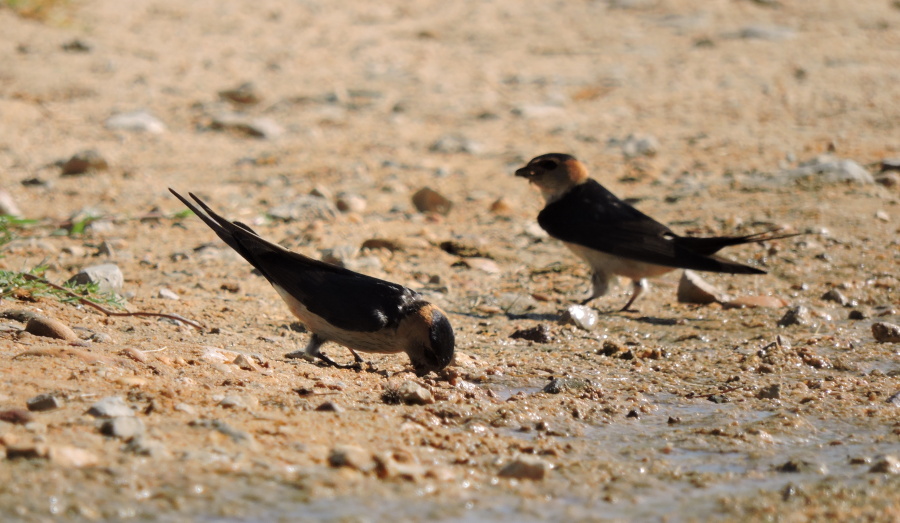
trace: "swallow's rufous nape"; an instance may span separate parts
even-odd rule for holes
[[[585,165],[569,154],[551,153],[536,157],[515,172],[516,176],[524,177],[540,189],[546,204],[538,216],[538,223],[551,237],[561,240],[570,250],[589,264],[592,270],[592,294],[581,304],[585,304],[607,293],[612,277],[623,276],[632,280],[633,293],[621,311],[626,311],[648,286],[647,278],[658,277],[677,268],[735,274],[766,274],[763,270],[731,261],[715,255],[721,249],[728,246],[787,238],[798,234],[773,235],[776,230],[735,237],[722,236],[702,238],[679,236],[670,229],[621,200],[589,176]]]
[[[350,349],[358,363],[362,361],[356,351],[371,353],[407,353],[418,376],[443,369],[453,359],[455,339],[453,330],[445,313],[439,308],[423,299],[420,294],[404,286],[358,273],[295,253],[262,238],[244,224],[227,220],[213,211],[194,194],[189,193],[197,206],[170,188],[172,193],[199,217],[227,244],[259,271],[272,285],[294,315],[313,333],[304,351],[288,354],[293,357],[306,356],[319,359],[333,366],[342,367],[320,352],[320,346],[330,340]]]

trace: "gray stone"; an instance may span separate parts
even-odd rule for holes
[[[66,283],[83,285],[92,283],[98,285],[98,291],[102,293],[112,293],[121,294],[124,284],[124,277],[118,266],[114,264],[108,263],[83,268],[83,269],[69,279]]]
[[[31,398],[26,401],[27,408],[31,411],[45,411],[54,410],[62,407],[63,404],[61,399],[52,394],[41,394]]]
[[[164,123],[156,117],[147,111],[143,110],[132,112],[122,113],[111,116],[106,122],[106,127],[112,130],[119,130],[133,132],[144,132],[152,134],[161,134],[166,131],[166,127]]]
[[[625,139],[620,140],[614,139],[610,139],[606,145],[620,148],[623,154],[626,158],[645,157],[650,157],[654,156],[658,153],[660,146],[658,141],[655,137],[647,135],[643,136],[628,135]]]
[[[780,399],[781,384],[773,384],[769,386],[759,390],[756,396],[759,399]]]
[[[803,305],[799,305],[788,310],[782,318],[778,321],[777,326],[784,327],[798,325],[804,326],[813,324],[812,314],[809,308]]]
[[[839,159],[826,155],[804,163],[797,168],[781,172],[777,178],[785,182],[791,182],[803,179],[809,179],[823,183],[841,183],[848,182],[860,184],[874,184],[874,178],[865,168],[855,161],[847,159]]]
[[[169,451],[163,443],[157,440],[150,438],[144,434],[138,434],[129,440],[125,447],[125,451],[138,455],[156,458],[166,457],[170,455]]]
[[[848,299],[839,289],[833,288],[826,292],[822,297],[823,300],[835,302],[843,306],[854,306],[855,304],[852,300]]]
[[[483,146],[480,144],[463,136],[455,134],[449,134],[441,137],[430,146],[429,150],[433,152],[459,154],[457,153],[478,154],[483,150]]]
[[[268,212],[268,216],[285,221],[297,221],[306,223],[318,220],[322,220],[331,221],[338,213],[337,208],[330,202],[324,198],[308,195],[301,195],[296,197],[290,202],[273,207]]]
[[[791,28],[783,26],[771,25],[749,25],[739,29],[735,34],[728,36],[744,39],[756,39],[774,41],[778,41],[793,38],[795,31]]]
[[[131,416],[135,416],[134,412],[122,397],[116,396],[111,396],[102,399],[93,404],[89,409],[87,413],[93,416],[103,418],[109,418]]]
[[[100,428],[101,433],[105,435],[115,437],[126,441],[140,435],[144,432],[144,425],[143,421],[133,415],[111,417],[103,421]]]

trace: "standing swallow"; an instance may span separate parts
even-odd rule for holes
[[[268,280],[293,314],[313,333],[305,350],[288,354],[289,357],[317,358],[333,366],[344,368],[320,352],[320,346],[330,340],[350,349],[357,363],[362,362],[356,351],[371,353],[407,353],[418,376],[441,370],[451,362],[454,354],[455,336],[449,320],[441,309],[423,299],[420,294],[404,286],[361,274],[295,253],[262,238],[245,224],[229,221],[213,211],[194,194],[188,193],[202,210],[170,188],[172,193],[200,218],[229,246],[244,258]]]
[[[786,238],[797,234],[773,236],[771,231],[736,237],[723,236],[702,238],[679,236],[670,229],[621,200],[589,176],[585,165],[569,154],[551,153],[536,157],[514,174],[526,178],[540,189],[546,204],[538,216],[538,223],[550,236],[560,240],[575,254],[591,265],[593,292],[583,305],[607,293],[613,276],[623,276],[632,280],[633,293],[621,311],[626,311],[648,286],[647,278],[658,277],[677,268],[735,274],[766,274],[763,270],[731,261],[715,255],[721,249],[728,246]]]

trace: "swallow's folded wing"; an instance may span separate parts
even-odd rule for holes
[[[538,216],[539,225],[551,236],[560,240],[632,260],[664,266],[706,271],[741,273],[759,273],[763,271],[722,259],[699,254],[681,243],[681,238],[667,227],[651,218],[620,199],[594,180],[589,180],[576,186],[560,199],[547,205]]]
[[[395,327],[406,311],[422,299],[418,293],[401,285],[368,276],[322,262],[288,250],[261,237],[249,227],[239,222],[232,222],[217,214],[196,196],[189,193],[196,205],[171,189],[169,190],[194,212],[227,244],[243,257],[274,285],[278,286],[302,303],[310,311],[338,328],[363,332],[373,332],[386,327]]]

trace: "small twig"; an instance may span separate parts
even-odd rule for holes
[[[36,281],[62,292],[63,292],[76,299],[81,303],[97,310],[108,316],[118,316],[159,317],[166,318],[182,322],[202,331],[204,327],[198,322],[184,318],[178,315],[162,313],[148,312],[118,312],[110,310],[79,295],[64,287],[54,284],[43,278],[27,273],[20,273],[23,278],[27,281]]]

